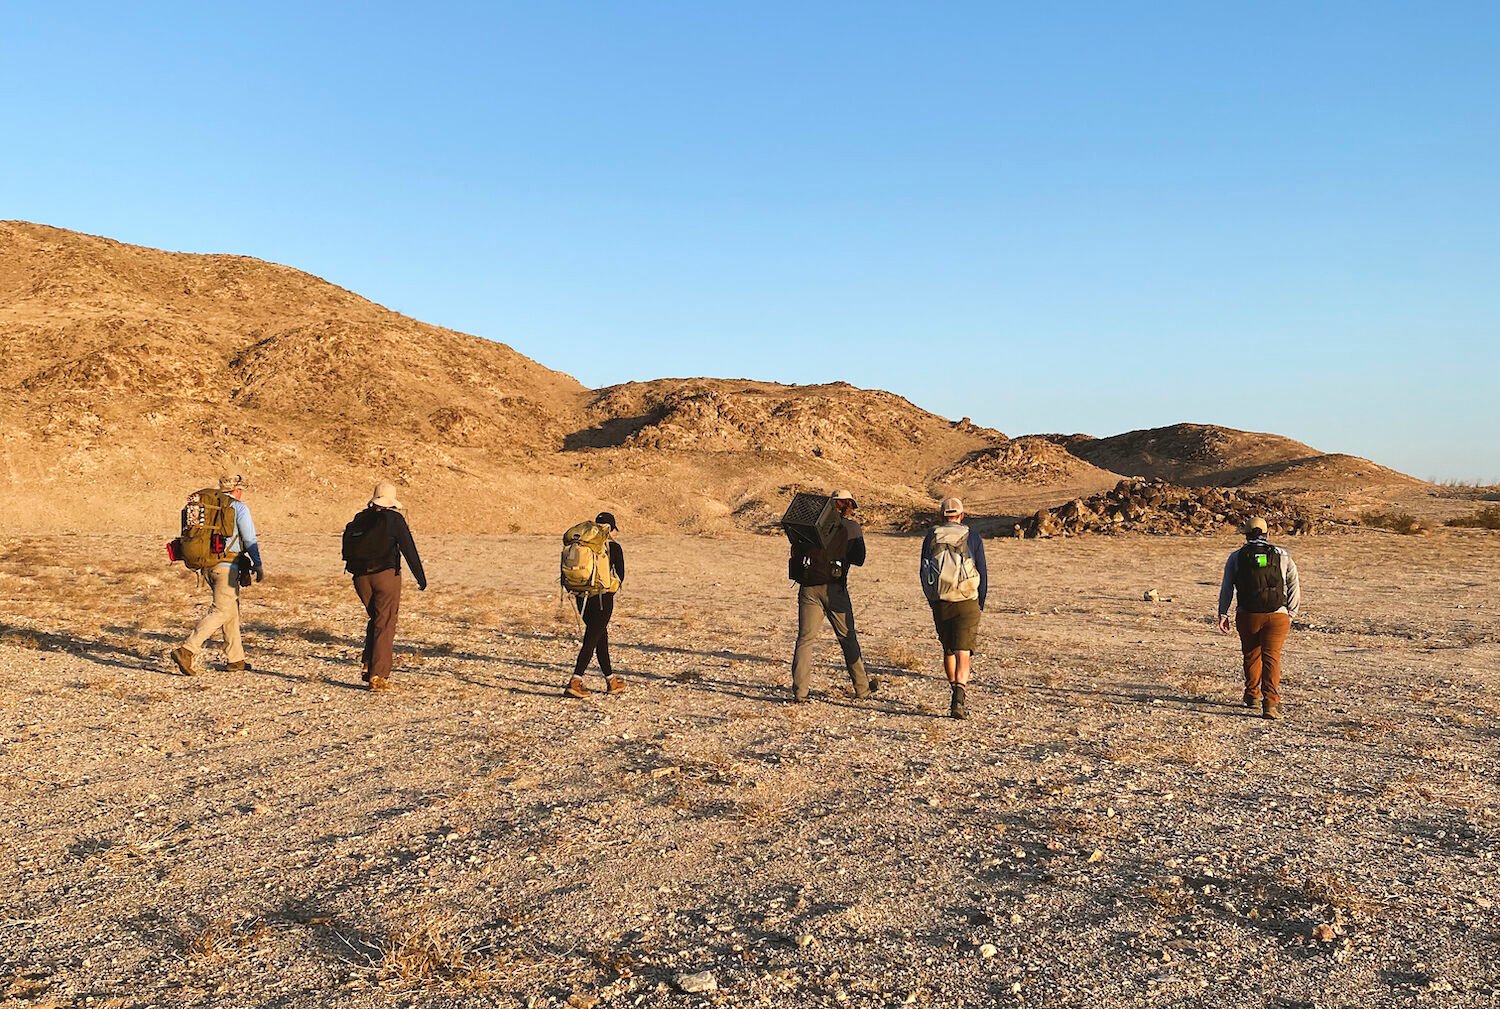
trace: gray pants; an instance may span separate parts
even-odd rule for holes
[[[806,697],[810,685],[813,644],[823,618],[831,625],[838,640],[856,695],[864,695],[868,689],[868,680],[858,641],[850,598],[846,587],[837,584],[800,587],[798,595],[798,633],[792,665],[793,688],[798,697]]]

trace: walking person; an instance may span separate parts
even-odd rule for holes
[[[346,525],[342,541],[342,553],[347,573],[352,575],[353,587],[368,616],[361,659],[362,677],[372,691],[388,690],[393,664],[393,648],[402,588],[401,563],[403,556],[421,592],[427,588],[425,572],[393,483],[383,480],[377,483],[367,506]]]
[[[574,602],[584,622],[584,635],[571,677],[563,692],[566,697],[582,698],[590,693],[584,682],[584,674],[593,659],[597,657],[600,671],[604,678],[607,694],[617,694],[625,689],[624,679],[613,672],[609,649],[608,626],[613,614],[615,598],[625,579],[625,562],[623,548],[617,540],[619,531],[615,516],[609,512],[601,512],[595,517],[594,524],[608,531],[606,542],[608,572],[599,583],[599,592],[574,592]]]
[[[185,642],[171,653],[172,660],[186,676],[196,675],[196,659],[206,642],[218,632],[224,636],[226,671],[248,670],[241,634],[240,591],[252,572],[256,582],[263,580],[264,569],[250,507],[243,500],[244,476],[225,474],[218,478],[217,487],[193,493],[183,511],[183,534],[173,545],[186,565],[198,571],[210,588],[212,605]]]
[[[1244,528],[1246,543],[1227,557],[1218,599],[1218,630],[1225,635],[1230,631],[1229,609],[1232,598],[1239,597],[1233,622],[1241,642],[1244,678],[1243,704],[1248,708],[1260,706],[1264,719],[1282,718],[1280,683],[1282,651],[1301,603],[1298,570],[1288,551],[1268,543],[1268,523],[1260,517],[1251,519]]]
[[[937,635],[943,651],[943,669],[950,687],[950,717],[957,719],[968,719],[966,690],[970,680],[972,657],[982,613],[987,599],[987,568],[982,538],[965,524],[966,513],[960,499],[951,496],[940,503],[943,521],[928,532],[922,544],[919,574],[923,591],[930,605]]]
[[[841,518],[827,545],[819,549],[791,548],[788,570],[789,577],[798,584],[798,632],[792,662],[793,700],[797,703],[807,703],[810,686],[813,646],[821,622],[825,619],[832,628],[840,646],[856,699],[867,698],[878,686],[878,680],[869,677],[862,659],[847,581],[850,566],[863,566],[866,559],[866,547],[861,526],[852,516],[858,504],[847,490],[834,490],[830,496]]]

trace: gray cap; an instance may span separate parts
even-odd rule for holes
[[[940,508],[942,514],[946,517],[964,514],[965,510],[962,501],[956,497],[948,497],[942,500]]]

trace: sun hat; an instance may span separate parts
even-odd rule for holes
[[[397,490],[393,482],[382,480],[375,485],[369,504],[378,507],[399,510],[403,507],[397,497]]]
[[[956,497],[947,497],[941,503],[941,511],[944,517],[964,514],[964,507],[962,501]]]
[[[839,489],[831,492],[830,497],[832,501],[846,501],[850,502],[851,506],[857,508],[858,506],[852,493],[847,490]]]
[[[245,484],[244,477],[239,474],[222,473],[217,477],[218,488],[222,491],[231,491],[243,488]]]

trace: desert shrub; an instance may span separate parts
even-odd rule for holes
[[[1419,519],[1407,512],[1376,512],[1365,513],[1361,518],[1361,523],[1366,526],[1392,531],[1404,535],[1415,535],[1426,531],[1426,527]]]
[[[1481,508],[1473,514],[1448,520],[1445,524],[1452,527],[1478,528],[1490,530],[1500,530],[1500,505],[1490,505]]]

